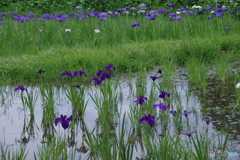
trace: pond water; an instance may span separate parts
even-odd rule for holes
[[[230,137],[227,149],[230,151],[240,151],[240,111],[230,111],[235,104],[235,83],[233,78],[229,78],[224,82],[219,79],[210,71],[207,79],[208,83],[207,88],[207,93],[203,94],[200,88],[190,82],[187,76],[186,68],[180,66],[176,71],[176,75],[172,77],[170,91],[174,95],[174,99],[171,103],[171,110],[176,110],[180,107],[188,111],[194,111],[188,117],[188,122],[184,124],[182,128],[186,125],[194,131],[201,131],[208,127],[209,134],[220,134],[230,132]],[[82,141],[83,132],[80,125],[76,125],[74,130],[65,130],[59,125],[55,127],[53,122],[51,127],[42,125],[43,113],[43,102],[38,84],[29,86],[23,85],[28,88],[28,92],[32,92],[37,97],[34,106],[34,118],[31,118],[29,110],[25,108],[22,102],[21,96],[28,93],[14,91],[15,86],[1,86],[0,130],[0,142],[12,150],[17,150],[22,143],[26,142],[26,149],[28,152],[27,159],[33,159],[34,155],[37,151],[40,144],[46,142],[51,134],[67,135],[69,148],[80,148]],[[153,85],[164,83],[162,77],[153,82],[149,77],[156,75],[156,71],[150,71],[144,78],[137,74],[130,78],[126,74],[117,79],[113,79],[110,81],[118,81],[117,93],[121,94],[118,106],[118,111],[122,117],[124,113],[129,113],[131,106],[135,105],[135,101],[137,96],[136,90],[137,88],[136,84],[141,80],[146,88],[146,93],[144,96],[149,97]],[[67,88],[73,87],[69,84],[55,85],[53,83],[55,113],[57,117],[61,114],[69,116],[73,114],[71,102],[67,97]],[[91,132],[96,126],[98,115],[95,102],[90,97],[100,95],[98,87],[94,85],[86,86],[80,86],[85,89],[85,95],[84,99],[88,101],[84,118],[87,127]],[[169,118],[167,126],[170,134],[175,134],[176,128],[174,125],[173,118]],[[137,156],[144,155],[140,149],[134,151],[134,160]],[[87,154],[76,153],[76,159],[84,159]],[[204,120],[210,118],[214,120],[207,126]],[[240,157],[228,157],[228,159],[236,160]],[[165,134],[163,130],[158,129],[159,134]],[[127,117],[128,127],[132,124]],[[160,90],[155,90],[157,96]],[[184,115],[181,120],[186,121]],[[182,130],[183,133],[189,131]],[[159,87],[164,90],[168,89]],[[48,129],[53,131],[48,131]]]

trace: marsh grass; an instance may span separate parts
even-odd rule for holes
[[[82,120],[84,117],[86,109],[88,102],[88,100],[86,100],[85,95],[85,88],[83,87],[78,88],[72,87],[66,90],[66,97],[69,99],[72,104],[73,116],[76,120],[76,121],[78,120]]]
[[[215,67],[216,72],[219,77],[223,82],[224,84],[226,79],[229,75],[230,68],[229,65],[229,61],[228,57],[223,55],[220,55],[216,57],[214,61]]]
[[[67,143],[65,139],[65,137],[59,136],[57,137],[53,137],[52,141],[51,142],[43,143],[39,145],[38,144],[38,149],[36,153],[34,153],[34,158],[35,160],[40,159],[68,159],[68,154]]]
[[[202,88],[203,93],[205,93],[207,92],[206,88],[207,90],[207,72],[208,68],[205,62],[200,62],[200,60],[193,58],[194,59],[190,59],[187,63],[186,61],[187,72],[188,70],[188,76],[191,82],[195,84],[197,86]]]
[[[65,65],[67,60],[70,68],[76,68],[76,64],[85,67],[82,69],[91,68],[100,68],[100,62],[106,63],[109,62],[116,64],[119,72],[126,72],[127,70],[136,71],[144,69],[149,70],[165,61],[166,56],[171,59],[173,56],[177,64],[184,64],[188,59],[195,58],[203,59],[207,62],[211,62],[223,48],[228,54],[230,50],[235,52],[238,45],[239,37],[237,28],[238,24],[233,17],[227,15],[222,18],[217,18],[210,20],[204,19],[200,16],[187,15],[180,21],[169,21],[169,17],[163,15],[158,17],[155,21],[151,21],[141,16],[128,16],[122,15],[118,17],[111,17],[106,21],[101,21],[94,18],[78,19],[59,23],[52,19],[42,22],[36,21],[32,21],[20,23],[11,20],[11,16],[7,16],[8,24],[0,27],[3,28],[1,48],[2,47],[1,55],[5,56],[12,55],[14,60],[19,60],[21,55],[26,55],[30,59],[27,63],[19,63],[8,68],[5,62],[0,71],[12,71],[6,75],[13,79],[13,71],[16,79],[16,75],[22,79],[31,77],[30,68],[39,69],[40,66],[44,66],[49,71],[57,70],[62,72],[67,69]],[[35,55],[43,55],[43,61],[33,62],[36,61]],[[223,30],[224,25],[230,26],[234,32]],[[141,22],[140,27],[130,27],[132,23]],[[53,74],[46,74],[45,79],[53,79]],[[33,66],[26,70],[23,64]],[[101,33],[94,33],[94,29],[99,29]],[[63,53],[66,54],[64,58],[58,55]],[[54,58],[49,59],[49,51]],[[65,29],[71,29],[71,32],[65,32]]]
[[[29,110],[30,112],[31,117],[32,116],[34,115],[34,110],[36,102],[38,98],[38,94],[37,96],[36,91],[32,90],[29,92],[28,91],[26,98],[25,96],[21,96],[22,103],[25,109],[26,106]]]
[[[12,149],[12,147],[8,146],[4,146],[1,142],[0,144],[0,151],[1,155],[0,158],[3,160],[23,160],[27,159],[27,156],[28,152],[26,152],[26,145],[22,144],[18,150],[17,148],[14,152]]]

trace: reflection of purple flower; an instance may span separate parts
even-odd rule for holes
[[[86,77],[86,72],[82,70],[78,70],[80,71],[75,71],[73,76],[76,77],[74,76],[81,75],[79,76],[85,75]]]
[[[15,88],[15,91],[19,90],[24,91],[24,89],[27,93],[27,89],[23,86],[19,86]]]
[[[39,73],[40,74],[46,72],[44,71],[40,69],[40,71],[39,69],[37,73]]]
[[[116,67],[112,66],[114,65],[110,63],[111,64],[109,64],[106,66],[104,67],[108,70],[112,70],[110,69],[116,70]]]
[[[189,112],[185,110],[184,109],[183,114],[186,118],[188,115],[189,114],[193,112],[191,111],[189,111]]]
[[[74,85],[76,86],[71,86],[73,87],[80,88],[81,85]]]
[[[161,91],[159,97],[160,98],[165,98],[166,96],[170,97],[170,94],[164,91]]]
[[[70,121],[72,121],[72,116],[71,116],[67,118],[66,114],[65,116],[61,115],[59,116],[61,117],[59,117],[54,120],[55,126],[59,125],[58,124],[58,123],[62,123],[61,124],[64,129],[67,129],[69,125]]]
[[[65,72],[60,75],[61,77],[66,76],[71,77],[69,78],[73,78],[74,77],[70,71],[67,71]]]
[[[148,123],[152,128],[155,124],[155,120],[154,115],[148,114],[149,115],[145,115],[140,119],[139,123],[147,122],[145,123]]]
[[[149,100],[147,98],[143,96],[140,96],[136,99],[138,100],[133,101],[139,103],[140,105],[144,104],[146,100]]]
[[[194,132],[182,133],[182,134],[187,136],[190,137],[191,135],[192,134],[198,132],[196,131],[192,131]]]
[[[160,104],[155,104],[153,105],[153,109],[157,108],[157,107],[162,110],[165,111],[167,110],[168,105],[162,104],[164,103],[158,103]]]
[[[174,117],[176,115],[176,111],[170,111],[170,115],[171,113]]]
[[[85,146],[81,146],[78,150],[78,147],[77,150],[76,148],[77,152],[86,153],[88,152],[88,150]]]
[[[153,81],[153,82],[157,79],[161,77],[150,76],[150,77]]]
[[[93,78],[89,81],[91,82],[93,82],[97,85],[99,85],[103,82],[98,78],[100,77],[96,77],[94,78]]]
[[[140,28],[140,22],[135,22],[137,23],[134,23],[130,26],[133,27],[139,26]]]
[[[212,120],[213,119],[205,119],[205,120],[207,124],[208,126],[209,124]]]

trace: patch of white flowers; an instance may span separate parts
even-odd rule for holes
[[[240,83],[237,83],[236,88],[240,88]]]

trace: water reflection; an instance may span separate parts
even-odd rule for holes
[[[36,152],[39,143],[50,143],[54,141],[58,133],[62,133],[66,136],[68,148],[84,154],[90,152],[85,143],[87,139],[86,134],[87,130],[99,137],[109,136],[109,138],[118,136],[117,130],[120,125],[118,119],[123,117],[123,113],[129,113],[134,104],[136,97],[143,95],[151,97],[151,94],[159,95],[160,91],[165,90],[172,93],[171,102],[164,99],[164,103],[170,106],[168,112],[173,109],[179,113],[174,116],[171,114],[169,120],[165,114],[158,113],[162,120],[157,122],[159,127],[154,132],[156,136],[164,137],[169,134],[174,135],[196,130],[208,130],[209,134],[215,132],[221,132],[225,127],[225,131],[233,134],[232,138],[234,143],[240,142],[240,120],[239,118],[240,112],[231,112],[230,106],[234,105],[235,96],[234,79],[230,78],[223,83],[212,74],[208,79],[207,93],[203,94],[199,88],[189,82],[185,68],[178,68],[177,73],[171,81],[172,86],[165,86],[162,78],[157,79],[154,83],[149,77],[155,75],[155,71],[148,73],[146,77],[141,76],[130,78],[123,76],[119,79],[117,84],[105,95],[101,93],[101,86],[87,86],[80,88],[72,88],[68,85],[62,85],[34,86],[28,87],[29,91],[33,90],[39,95],[35,105],[34,115],[28,116],[20,116],[24,113],[27,115],[29,111],[22,107],[21,94],[14,92],[14,87],[9,86],[1,87],[1,114],[0,121],[2,122],[1,129],[5,130],[4,136],[0,137],[0,141],[4,141],[7,144],[14,144],[14,139],[17,138],[19,143],[23,143],[27,145],[29,152],[28,157],[33,157],[33,152]],[[130,119],[126,118],[126,127],[131,134],[127,141],[135,145],[135,154],[137,155],[145,150],[142,140],[143,136],[137,127],[131,128]],[[53,122],[55,117],[59,116],[59,114],[73,115],[75,123],[70,124],[70,130],[66,131],[62,131],[60,127],[55,127]],[[183,109],[189,111],[194,111],[187,118],[181,115]],[[214,120],[210,123],[208,126],[204,120],[210,118]],[[109,127],[110,133],[103,133],[104,127]],[[109,110],[103,113],[102,109]],[[30,145],[26,144],[30,142],[35,142]],[[234,146],[239,149],[239,144]],[[94,100],[95,95],[98,99]],[[153,98],[153,101],[157,99]]]

